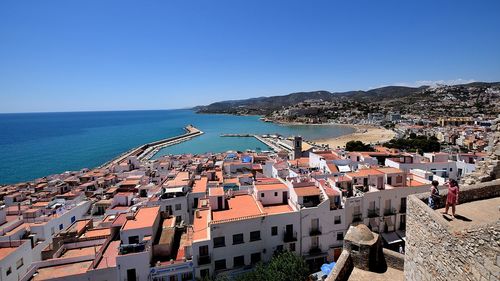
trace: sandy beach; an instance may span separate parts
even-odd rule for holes
[[[319,144],[327,144],[330,148],[345,147],[346,143],[350,141],[355,140],[361,141],[366,144],[374,144],[386,142],[390,140],[395,137],[395,132],[387,129],[376,126],[366,125],[348,125],[356,129],[354,133],[334,138],[313,140]]]

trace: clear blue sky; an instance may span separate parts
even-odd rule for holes
[[[180,108],[222,100],[283,94],[320,89],[335,91],[366,89],[392,84],[416,85],[433,81],[500,81],[500,1],[438,1],[373,1],[274,1],[270,0],[187,1],[102,1],[34,1],[0,0],[0,112],[107,110]]]

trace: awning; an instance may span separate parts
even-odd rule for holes
[[[184,192],[184,187],[177,187],[175,188],[165,188],[164,194],[165,193],[180,193]]]
[[[349,166],[345,165],[338,165],[337,167],[339,171],[339,172],[344,173],[351,172],[351,168],[350,170]]]
[[[404,241],[406,242],[406,235],[404,230],[396,230],[396,234]]]
[[[389,244],[394,244],[402,242],[404,240],[401,240],[399,236],[395,233],[397,232],[390,232],[386,233],[381,233],[382,236],[385,241]]]

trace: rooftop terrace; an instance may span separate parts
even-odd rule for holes
[[[448,222],[452,228],[458,230],[471,228],[480,225],[490,224],[496,222],[500,220],[500,197],[494,198],[469,202],[462,204],[457,205],[456,210],[456,215],[453,220],[450,214],[449,216],[443,215],[443,216]],[[442,208],[434,211],[440,214],[444,212],[444,208]],[[451,214],[451,206],[448,213]]]

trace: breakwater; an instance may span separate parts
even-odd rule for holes
[[[111,160],[100,166],[99,168],[107,168],[113,165],[118,164],[124,160],[131,156],[136,156],[140,160],[148,160],[162,148],[168,146],[177,144],[188,140],[192,138],[203,134],[204,132],[191,125],[189,125],[184,128],[186,132],[181,135],[160,140],[145,144],[130,150]]]

